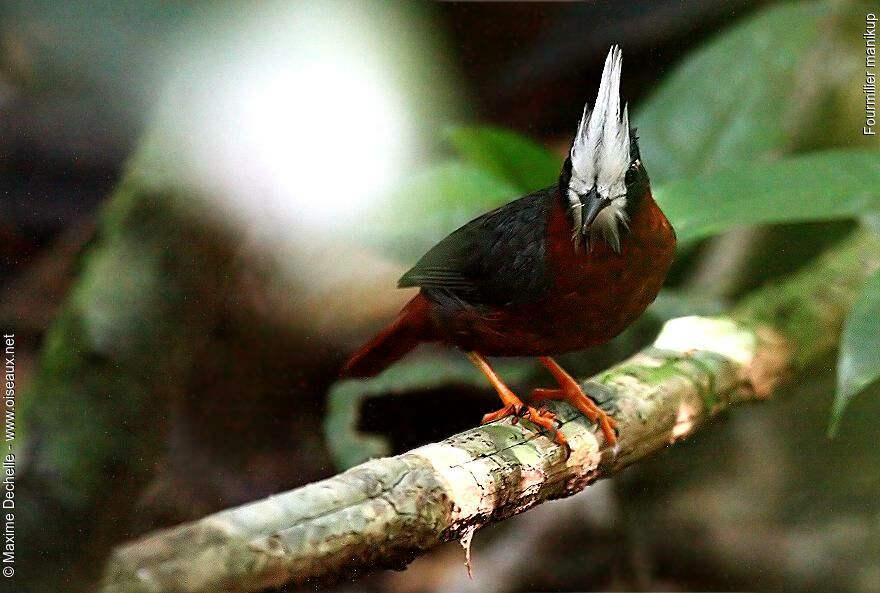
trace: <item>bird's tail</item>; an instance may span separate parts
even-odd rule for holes
[[[364,378],[375,376],[404,356],[422,341],[430,341],[429,303],[420,293],[405,305],[395,320],[356,352],[341,369],[340,377]]]

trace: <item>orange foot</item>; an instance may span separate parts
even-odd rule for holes
[[[550,431],[556,432],[556,440],[560,445],[567,445],[564,436],[556,431],[557,427],[556,416],[552,411],[541,409],[526,405],[520,401],[520,404],[512,404],[505,406],[494,412],[484,415],[480,424],[487,424],[509,416],[514,416],[513,424],[517,422],[518,418],[525,417],[535,424],[544,428]]]
[[[539,357],[540,361],[552,374],[559,384],[559,389],[535,389],[530,398],[535,401],[552,399],[566,401],[575,407],[591,420],[599,425],[605,437],[606,442],[613,447],[617,442],[617,438],[614,430],[616,426],[615,420],[605,412],[588,396],[584,392],[576,381],[550,357]]]
[[[555,413],[547,410],[541,410],[525,404],[503,383],[489,364],[482,356],[475,352],[468,354],[473,363],[484,373],[498,394],[504,405],[499,410],[485,415],[482,420],[483,425],[510,416],[514,416],[514,423],[521,417],[527,417],[531,422],[548,430],[555,434],[555,442],[567,448],[568,444],[564,436],[557,430]]]

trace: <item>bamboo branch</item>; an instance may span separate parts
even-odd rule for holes
[[[469,540],[474,530],[549,500],[575,494],[597,479],[608,477],[683,438],[733,404],[766,398],[784,381],[798,375],[807,365],[834,350],[844,316],[865,277],[880,265],[880,239],[860,231],[808,268],[779,284],[758,290],[725,317],[709,318],[688,317],[669,321],[653,345],[583,384],[618,420],[620,443],[614,450],[606,446],[594,426],[565,404],[554,405],[571,448],[570,455],[526,421],[514,424],[507,420],[474,429],[394,457],[373,460],[331,478],[170,529],[159,531],[117,549],[111,560],[102,589],[103,593],[253,591],[272,587],[351,578],[375,568],[401,568],[422,552],[451,539]]]

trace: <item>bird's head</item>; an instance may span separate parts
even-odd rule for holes
[[[622,56],[619,46],[612,46],[606,59],[597,98],[592,110],[586,105],[560,179],[560,189],[569,209],[573,230],[572,238],[576,246],[583,240],[589,243],[592,234],[600,235],[615,251],[620,252],[621,233],[628,228],[629,209],[644,193],[649,180],[641,163],[635,131],[630,129],[627,106],[622,107],[619,93],[622,63]]]

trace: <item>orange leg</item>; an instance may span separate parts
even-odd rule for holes
[[[555,414],[549,411],[536,409],[523,403],[498,376],[485,358],[476,352],[469,352],[468,357],[487,378],[500,397],[503,407],[496,411],[485,415],[482,420],[482,425],[512,415],[516,417],[526,416],[535,424],[555,433],[555,441],[561,445],[567,446],[567,442],[562,434],[556,430]]]
[[[596,403],[586,395],[577,382],[551,358],[545,356],[538,359],[550,372],[559,384],[559,389],[537,389],[533,391],[531,399],[536,401],[541,400],[554,399],[566,401],[575,407],[592,421],[598,423],[605,437],[607,443],[612,446],[616,444],[617,440],[614,430],[616,423],[612,417],[598,407]]]

